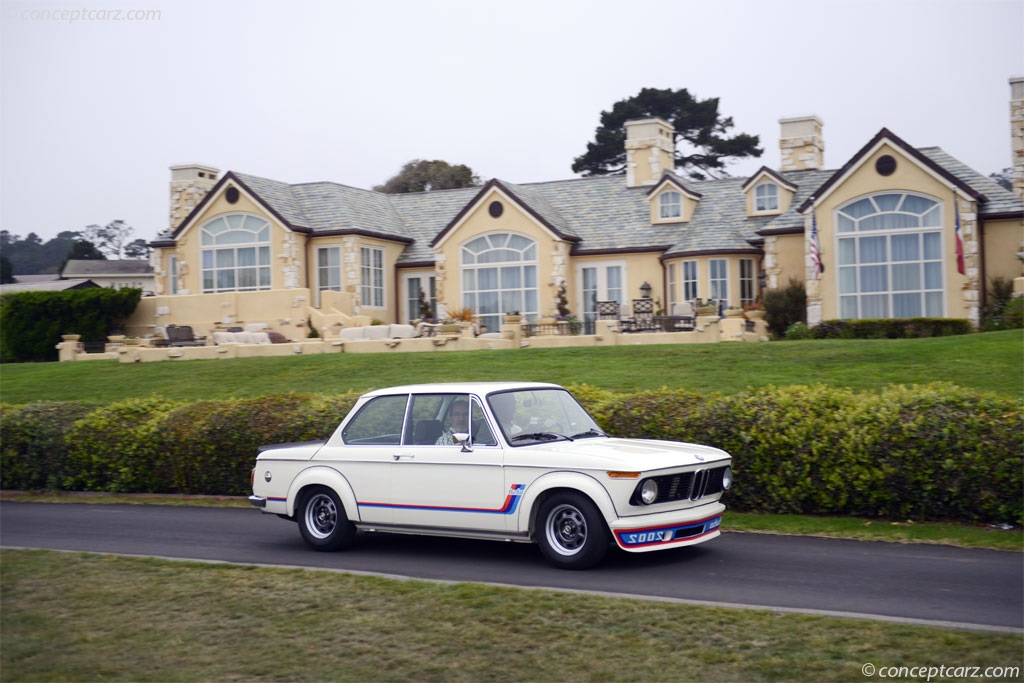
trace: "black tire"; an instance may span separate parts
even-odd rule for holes
[[[607,553],[611,539],[610,533],[599,510],[589,498],[575,491],[554,494],[539,507],[535,537],[542,554],[555,567],[566,569],[586,569],[599,563]]]
[[[302,538],[309,546],[318,551],[335,551],[351,545],[357,529],[348,519],[338,494],[330,488],[318,486],[310,489],[304,493],[299,505],[296,517]]]

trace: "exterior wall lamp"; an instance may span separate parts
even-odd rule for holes
[[[651,298],[652,286],[646,281],[641,285],[640,290],[643,298],[647,299]]]

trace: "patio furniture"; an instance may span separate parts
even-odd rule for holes
[[[166,331],[168,342],[168,346],[175,347],[185,347],[204,346],[206,341],[204,337],[194,335],[193,329],[187,325],[167,325]]]
[[[674,331],[689,331],[695,329],[695,310],[692,302],[683,302],[681,303],[676,303],[672,305],[672,317],[677,319],[671,324]]]
[[[653,299],[647,298],[633,299],[633,304],[632,331],[636,332],[657,331],[654,319],[654,303]]]

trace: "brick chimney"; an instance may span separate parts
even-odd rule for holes
[[[1011,90],[1010,115],[1012,170],[1012,190],[1015,196],[1024,198],[1024,77],[1014,77],[1009,79]]]
[[[175,230],[189,214],[209,192],[217,182],[219,170],[208,166],[194,164],[171,166],[170,195],[170,209],[169,214],[171,230]]]
[[[670,123],[660,118],[627,121],[624,125],[626,129],[626,167],[627,187],[655,184],[666,170],[671,171],[675,168],[674,156],[675,152],[674,131]]]
[[[800,117],[780,119],[780,138],[779,142],[781,155],[780,171],[808,170],[820,170],[824,167],[823,156],[825,147],[822,132],[823,122],[815,115]]]

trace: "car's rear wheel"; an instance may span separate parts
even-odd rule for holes
[[[338,496],[332,489],[325,487],[314,487],[306,492],[302,497],[298,513],[299,530],[306,543],[318,551],[335,551],[350,545],[355,535],[355,526],[348,520],[343,506]]]
[[[594,566],[604,558],[610,544],[610,534],[598,509],[589,498],[577,492],[556,493],[541,505],[538,514],[538,526],[536,537],[540,550],[547,560],[556,567],[570,569],[582,569]]]

